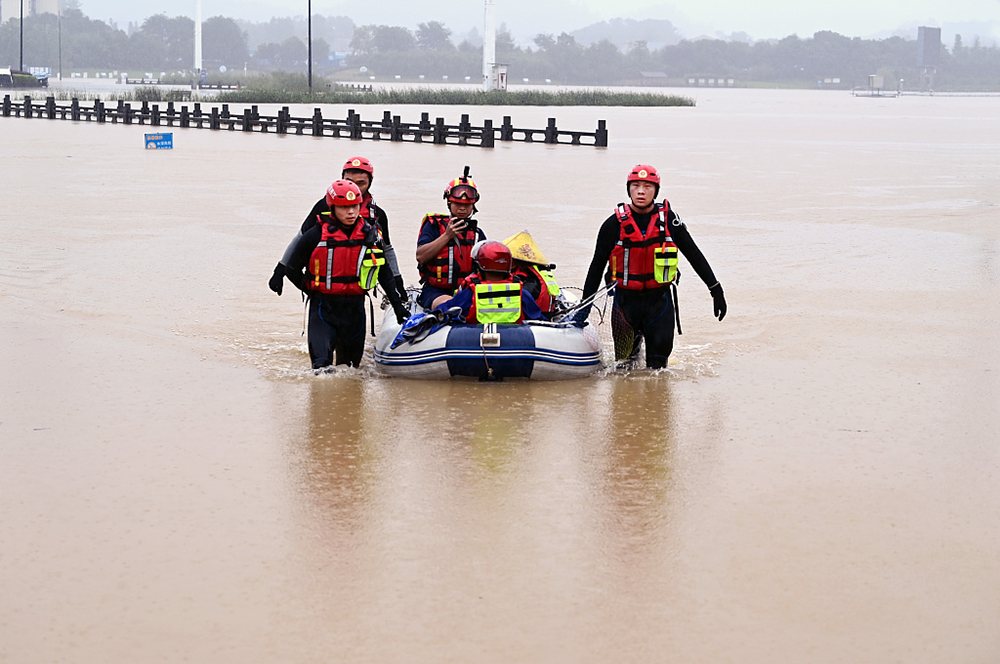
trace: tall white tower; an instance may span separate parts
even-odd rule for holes
[[[196,0],[195,15],[195,41],[194,66],[200,83],[202,68],[202,0]]]
[[[496,88],[494,68],[496,62],[495,43],[495,25],[493,12],[494,4],[493,0],[485,0],[484,38],[483,51],[483,87],[484,91],[489,91]]]

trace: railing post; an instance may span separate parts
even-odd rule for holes
[[[545,137],[544,142],[547,144],[554,144],[558,142],[558,132],[555,118],[548,118],[548,124],[545,130]]]
[[[464,146],[468,144],[468,136],[471,131],[471,125],[469,121],[469,114],[462,114],[459,125],[459,145]]]
[[[400,119],[400,116],[397,115],[392,117],[391,134],[391,141],[398,142],[403,142],[403,132]]]
[[[386,110],[383,114],[383,118],[381,123],[382,127],[389,128],[392,126],[392,119],[390,111]]]
[[[24,98],[24,117],[29,119],[32,118],[32,99],[28,94]]]
[[[606,120],[598,120],[598,127],[595,136],[595,147],[608,147],[608,133],[606,127]]]
[[[151,126],[160,126],[160,113],[158,104],[153,104],[150,115],[150,122]]]
[[[106,123],[106,109],[104,103],[100,100],[95,100],[95,109],[96,121],[99,123]]]
[[[312,120],[312,136],[323,136],[323,120],[321,110],[320,108],[315,108]]]
[[[349,111],[348,120],[350,124],[350,136],[351,140],[362,140],[362,123],[361,116],[350,109]]]
[[[46,110],[48,119],[56,119],[56,107],[54,95],[46,98]]]
[[[210,116],[209,125],[210,130],[220,130],[220,120],[219,111],[217,107],[212,107]]]
[[[253,112],[248,108],[244,108],[242,132],[252,132],[255,121],[253,116]]]
[[[186,105],[182,105],[180,113],[180,128],[188,128],[190,125],[190,113]]]
[[[145,123],[145,118],[149,116],[149,106],[148,101],[145,100],[142,102],[141,113],[139,116],[139,124],[142,125]]]
[[[514,130],[511,121],[511,116],[503,116],[503,122],[500,131],[500,141],[513,141],[513,134]]]
[[[495,137],[492,119],[485,119],[482,132],[482,136],[480,146],[486,148],[493,148],[495,144]]]
[[[11,113],[11,100],[10,95],[5,95],[3,100],[2,113],[4,117],[10,117]]]
[[[222,104],[221,119],[229,119],[230,117],[229,104]]]
[[[71,101],[71,119],[74,121],[80,121],[80,106],[78,98],[73,97]]]
[[[446,131],[443,117],[437,117],[434,127],[433,142],[435,144],[446,144]]]
[[[132,111],[130,102],[129,103],[124,104],[124,124],[128,125],[132,124]]]

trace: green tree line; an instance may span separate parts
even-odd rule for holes
[[[819,84],[848,88],[865,85],[869,74],[882,74],[887,82],[920,80],[917,41],[898,37],[874,40],[851,38],[829,31],[816,32],[810,39],[793,36],[767,41],[683,40],[651,50],[644,41],[633,42],[625,52],[606,39],[585,45],[569,34],[538,34],[529,47],[519,47],[504,26],[496,37],[498,61],[507,65],[510,80],[585,85],[656,83],[683,85],[691,78],[733,79],[737,85],[777,85],[812,88]],[[24,65],[49,67],[53,70],[90,69],[178,73],[193,70],[194,28],[191,18],[154,15],[125,31],[85,16],[76,4],[68,2],[62,18],[47,13],[24,19]],[[356,26],[349,19],[315,16],[314,21],[313,72],[364,81],[425,76],[429,80],[480,80],[482,45],[465,40],[455,45],[451,30],[439,22],[420,23],[415,32],[403,27],[375,24]],[[280,36],[298,23],[276,19],[264,24],[242,23],[217,15],[203,22],[203,67],[211,72],[222,66],[237,70],[304,72],[307,66],[307,47],[301,36]],[[1000,89],[1000,47],[981,45],[977,39],[969,46],[958,37],[951,49],[943,48],[935,82],[937,89]],[[20,20],[11,18],[0,27],[0,61],[16,67],[19,61]],[[330,59],[331,43],[349,46],[349,55],[335,62]],[[249,30],[258,42],[250,48]]]
[[[869,74],[882,74],[886,81],[919,80],[921,71],[916,40],[894,37],[877,40],[846,37],[831,31],[821,31],[806,39],[793,35],[780,40],[749,42],[703,39],[685,40],[651,51],[643,41],[635,42],[624,52],[606,39],[585,46],[568,33],[536,35],[533,47],[517,47],[509,32],[503,29],[496,35],[497,61],[507,65],[511,79],[582,85],[607,85],[657,82],[685,85],[690,78],[732,79],[739,84],[779,84],[797,87],[836,86],[847,88],[866,85]],[[436,30],[422,24],[415,34],[399,27],[371,25],[356,28],[348,65],[366,68],[368,74],[382,79],[396,74],[409,78],[423,74],[429,77],[464,75],[478,80],[481,69],[481,49],[467,42],[454,46]],[[962,46],[960,37],[951,51],[943,47],[936,77],[938,87],[1000,90],[1000,48],[982,46],[978,41],[971,47]],[[839,85],[825,82],[839,78]]]

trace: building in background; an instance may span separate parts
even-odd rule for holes
[[[45,13],[56,14],[60,13],[60,4],[61,0],[23,0],[23,5],[24,15],[26,18],[32,16]],[[20,18],[21,14],[21,0],[0,0],[0,25],[13,18]]]

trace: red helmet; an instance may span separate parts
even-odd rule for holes
[[[371,163],[367,158],[359,156],[355,156],[346,161],[342,169],[342,174],[349,170],[359,170],[368,173],[371,178],[373,178],[373,167]]]
[[[635,181],[646,181],[660,186],[660,178],[655,168],[649,165],[644,165],[640,164],[635,166],[632,170],[627,179],[627,183]]]
[[[512,255],[510,250],[504,243],[494,240],[484,242],[480,245],[476,254],[475,260],[480,270],[509,273],[512,266]]]
[[[326,193],[326,201],[329,206],[349,206],[361,203],[361,194],[360,190],[356,184],[348,180],[341,179],[336,181],[331,184]]]
[[[649,165],[640,164],[634,166],[627,178],[626,187],[627,192],[629,192],[630,183],[636,181],[642,181],[649,182],[655,185],[655,190],[654,197],[658,194],[660,187],[661,180],[655,168]]]
[[[468,177],[460,177],[449,182],[444,192],[443,198],[449,202],[464,203],[470,203],[474,204],[480,200],[480,195],[474,181]]]

